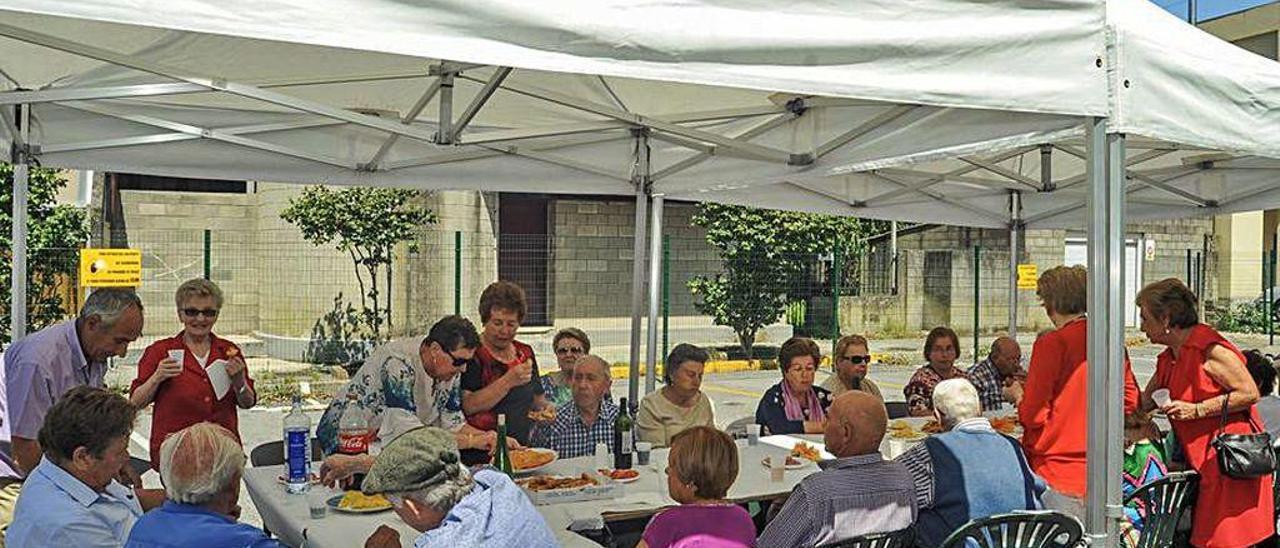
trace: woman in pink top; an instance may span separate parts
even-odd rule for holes
[[[647,526],[637,548],[748,548],[755,545],[756,530],[750,516],[743,508],[725,500],[726,493],[737,477],[739,469],[738,449],[728,434],[708,426],[696,426],[676,434],[672,439],[668,457],[667,480],[670,496],[682,505],[667,509],[655,516]]]

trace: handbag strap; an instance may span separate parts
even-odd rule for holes
[[[1225,425],[1227,421],[1227,411],[1230,394],[1230,392],[1224,393],[1224,399],[1221,411],[1220,420],[1220,425],[1217,436],[1225,435]],[[1262,433],[1266,430],[1260,425],[1255,423],[1253,415],[1246,410],[1247,421],[1254,433]]]

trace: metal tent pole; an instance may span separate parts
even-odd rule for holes
[[[649,293],[646,352],[645,394],[655,391],[656,379],[656,363],[658,359],[658,337],[659,333],[658,316],[661,303],[661,288],[662,262],[661,258],[663,243],[662,233],[663,227],[664,195],[657,194],[652,197],[652,203],[650,211],[649,262],[648,295]]]
[[[14,161],[11,239],[12,250],[10,319],[11,323],[11,343],[25,337],[27,321],[28,249],[27,245],[30,145],[30,106],[27,104],[17,105],[17,118],[19,125],[18,143],[14,143],[12,155]]]
[[[1019,191],[1010,192],[1010,222],[1009,237],[1010,249],[1009,266],[1008,321],[1008,335],[1016,340],[1018,327],[1018,253],[1018,240],[1021,229],[1021,195]]]
[[[643,130],[636,130],[635,161],[632,173],[632,181],[636,190],[635,223],[633,247],[632,296],[632,317],[630,339],[630,351],[628,391],[630,402],[636,402],[639,394],[640,352],[642,322],[644,317],[645,243],[647,215],[650,181],[648,134]]]
[[[1106,197],[1108,257],[1108,303],[1106,319],[1106,359],[1107,391],[1104,397],[1095,397],[1094,401],[1105,401],[1107,429],[1105,439],[1107,446],[1105,469],[1106,531],[1113,546],[1119,544],[1120,522],[1123,517],[1122,494],[1123,447],[1123,399],[1125,346],[1124,327],[1126,274],[1125,269],[1125,225],[1126,147],[1124,134],[1108,134],[1107,139],[1108,155]]]

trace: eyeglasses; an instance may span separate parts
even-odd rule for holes
[[[572,354],[581,355],[585,353],[585,349],[580,347],[562,347],[554,349],[557,355],[565,355]]]
[[[868,355],[853,355],[851,356],[844,356],[840,357],[840,360],[849,362],[855,365],[860,365],[866,363],[870,363],[872,357]]]
[[[451,352],[445,352],[445,354],[451,358],[453,367],[458,368],[463,368],[468,365],[471,360],[466,358],[462,358],[454,356]]]
[[[183,315],[190,318],[194,318],[198,316],[203,316],[207,318],[216,318],[219,314],[219,309],[207,309],[185,308],[180,310],[182,311]]]

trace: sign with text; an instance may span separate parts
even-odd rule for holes
[[[1033,290],[1037,288],[1038,272],[1036,264],[1017,264],[1017,287],[1020,289],[1031,289]]]
[[[86,287],[138,287],[141,283],[142,258],[140,250],[132,249],[111,249],[87,248],[80,251],[80,285]]]

